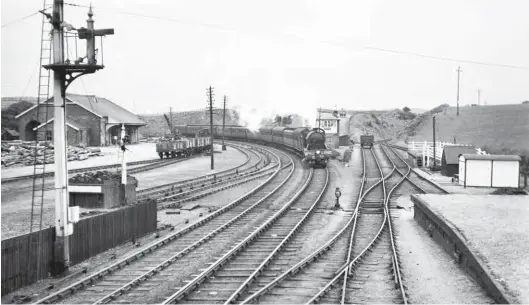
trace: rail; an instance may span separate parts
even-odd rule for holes
[[[309,176],[300,190],[278,211],[264,223],[255,230],[251,234],[225,254],[204,271],[175,293],[166,299],[162,304],[169,304],[180,299],[192,290],[192,289],[203,281],[212,273],[229,259],[236,254],[275,222],[280,216],[284,214],[287,210],[307,188],[313,176],[313,170],[311,167]],[[278,188],[286,183],[294,171],[294,167],[290,174]],[[259,204],[267,198],[268,196],[256,202],[255,205]]]
[[[264,197],[233,218],[194,243],[157,265],[138,277],[122,286],[118,288],[114,291],[98,300],[94,304],[108,303],[115,299],[120,295],[135,286],[145,281],[149,278],[163,270],[172,264],[180,258],[191,251],[220,233],[254,209],[278,190],[282,186],[286,183],[294,171],[294,169],[292,169],[289,176],[280,184]]]
[[[277,277],[269,283],[243,301],[241,304],[245,304],[256,301],[260,296],[266,293],[288,277],[294,275],[324,254],[325,252],[329,250],[354,222],[358,213],[359,203],[369,193],[391,175],[387,175],[368,188],[364,194],[360,196],[357,203],[357,207],[349,220],[340,231],[336,234],[326,243],[308,256]],[[362,189],[365,183],[366,179],[364,170]]]
[[[167,236],[160,240],[152,243],[115,263],[84,278],[50,295],[35,302],[35,304],[46,304],[55,303],[78,290],[114,272],[143,257],[169,243],[172,242],[184,234],[208,222],[221,214],[226,212],[245,200],[262,188],[276,176],[283,167],[281,167],[281,160],[278,155],[270,151],[270,152],[278,161],[277,171],[270,177],[262,183],[245,194],[222,208],[211,213],[203,218],[196,221],[176,232]]]

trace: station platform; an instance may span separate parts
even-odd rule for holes
[[[485,188],[464,188],[456,183],[452,183],[450,178],[436,173],[430,174],[419,169],[413,169],[416,173],[436,183],[452,194],[444,195],[411,195],[414,212],[414,217],[418,224],[426,230],[430,237],[454,259],[476,282],[480,284],[491,298],[499,303],[529,303],[529,234],[529,195],[490,195],[495,189]]]

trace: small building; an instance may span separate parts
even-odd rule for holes
[[[444,146],[441,159],[441,174],[445,176],[453,177],[459,173],[459,156],[462,154],[475,154],[476,150],[474,146],[450,145],[446,145],[448,146]]]
[[[489,155],[467,154],[463,154],[459,156],[459,184],[465,187],[469,186],[478,187],[506,187],[519,188],[520,166],[521,157],[515,155]]]
[[[349,119],[344,109],[339,111],[335,111],[335,113],[323,112],[317,114],[316,123],[315,127],[319,127],[325,131],[326,139],[326,145],[331,148],[337,148],[341,145],[349,146],[348,137],[348,127]]]
[[[19,140],[19,133],[16,131],[11,129],[7,129],[7,128],[2,130],[1,139],[2,140],[4,141],[8,141]]]
[[[134,114],[107,99],[93,95],[86,95],[72,94],[68,93],[66,96],[66,110],[68,130],[68,141],[70,145],[78,145],[83,144],[89,146],[101,146],[114,144],[114,138],[120,136],[122,123],[125,125],[125,131],[132,143],[139,143],[139,137],[138,128],[147,124]],[[40,134],[48,140],[53,140],[53,128],[49,127],[45,135],[36,131],[53,121],[54,112],[53,109],[53,96],[42,104],[48,105],[47,110],[48,122],[41,122],[37,120],[37,105],[30,108],[17,115],[15,118],[17,122],[21,140],[28,141],[35,140]]]

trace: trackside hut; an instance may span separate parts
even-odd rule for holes
[[[459,184],[465,187],[469,186],[478,187],[506,187],[519,188],[520,163],[521,159],[518,155],[488,155],[466,154],[459,155]]]
[[[474,146],[465,146],[459,145],[455,146],[449,145],[451,146],[444,146],[441,161],[441,171],[442,175],[452,177],[459,173],[459,156],[462,154],[475,154],[476,151]]]

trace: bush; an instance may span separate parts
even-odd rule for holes
[[[410,112],[411,110],[409,107],[405,106],[402,110],[406,113]]]

